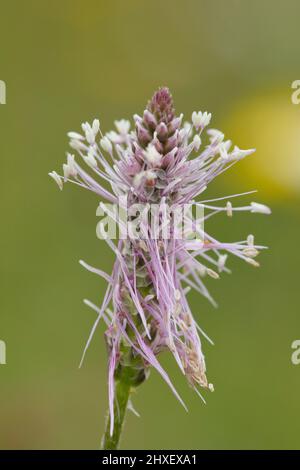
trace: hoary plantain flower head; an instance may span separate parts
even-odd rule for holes
[[[198,324],[187,301],[187,293],[193,289],[214,303],[205,285],[205,276],[217,279],[222,271],[228,272],[226,265],[228,255],[232,255],[254,266],[259,266],[255,258],[263,247],[255,244],[253,235],[248,235],[244,241],[225,242],[199,228],[199,224],[214,215],[224,212],[230,217],[237,211],[249,211],[255,213],[269,214],[271,210],[267,206],[254,202],[242,207],[235,207],[231,201],[236,195],[195,202],[195,198],[204,192],[211,181],[240,160],[253,153],[254,149],[242,150],[235,146],[218,130],[210,128],[211,114],[207,112],[192,112],[191,122],[183,122],[183,115],[176,115],[171,94],[167,88],[160,88],[152,97],[142,115],[133,115],[134,124],[124,119],[115,122],[115,130],[103,135],[98,120],[82,124],[82,132],[69,132],[70,146],[74,153],[67,153],[67,161],[63,166],[63,176],[53,172],[49,174],[62,190],[64,183],[73,183],[93,192],[102,200],[116,205],[125,196],[128,209],[135,204],[157,204],[161,210],[158,220],[162,224],[161,214],[164,206],[182,207],[191,203],[205,209],[205,215],[193,221],[190,232],[202,236],[192,238],[190,233],[178,238],[173,226],[168,237],[155,236],[148,218],[144,219],[140,229],[142,237],[134,238],[129,236],[118,240],[116,244],[107,237],[106,242],[115,254],[115,264],[110,275],[81,261],[82,265],[90,271],[102,276],[108,284],[101,307],[86,300],[86,304],[97,312],[97,318],[86,346],[85,353],[100,319],[106,324],[105,336],[108,349],[108,381],[110,412],[110,432],[113,433],[115,409],[114,405],[116,384],[123,376],[133,387],[144,381],[150,367],[154,367],[169,385],[179,400],[183,403],[168,375],[157,358],[162,351],[169,350],[189,383],[202,398],[198,388],[213,390],[213,385],[208,381],[200,337],[211,341]],[[113,213],[107,209],[107,213],[114,217]]]

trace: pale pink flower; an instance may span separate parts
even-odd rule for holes
[[[85,353],[100,319],[106,324],[106,340],[109,352],[108,382],[112,434],[114,419],[114,399],[115,381],[127,367],[135,371],[132,377],[133,386],[143,381],[151,365],[158,371],[184,406],[167,373],[159,363],[158,356],[161,351],[169,350],[191,386],[200,394],[199,387],[213,390],[213,386],[207,381],[205,361],[199,334],[211,341],[198,325],[187,300],[188,291],[192,288],[216,305],[204,283],[205,275],[217,279],[220,273],[229,271],[226,265],[228,255],[232,255],[258,267],[255,258],[263,246],[255,244],[252,234],[242,241],[224,242],[204,231],[204,242],[187,239],[178,239],[174,236],[162,240],[151,237],[150,227],[146,226],[142,228],[146,237],[142,240],[119,240],[116,245],[110,240],[105,240],[115,254],[116,260],[111,275],[81,262],[84,267],[104,278],[108,284],[102,305],[98,307],[89,301],[85,301],[98,315],[86,346]],[[183,123],[183,116],[176,116],[171,95],[167,88],[161,88],[154,95],[141,116],[135,114],[132,129],[129,120],[115,121],[115,130],[103,135],[98,120],[82,125],[83,133],[69,133],[71,147],[79,157],[69,153],[61,177],[55,172],[50,173],[61,189],[64,183],[70,182],[93,192],[102,199],[111,203],[117,203],[120,196],[127,196],[128,205],[151,202],[181,205],[188,204],[205,191],[210,182],[240,160],[254,152],[254,149],[244,150],[231,146],[231,141],[225,140],[224,133],[212,128],[206,131],[207,144],[204,148],[205,130],[211,119],[211,113],[193,112],[190,123]],[[230,218],[234,213],[242,211],[269,214],[271,209],[254,201],[244,207],[236,207],[228,200],[241,195],[232,195],[215,199],[198,201],[206,210],[204,220],[224,211]],[[101,179],[110,184],[110,191],[101,184]],[[86,169],[77,161],[77,157],[86,165]]]

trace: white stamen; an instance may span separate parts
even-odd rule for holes
[[[145,175],[147,180],[152,180],[157,178],[157,176],[155,172],[150,170],[147,170],[145,173]]]
[[[144,155],[147,162],[152,166],[159,166],[161,165],[162,155],[158,152],[156,148],[153,144],[149,144],[146,150],[144,151]]]
[[[115,143],[119,141],[120,137],[118,133],[117,135],[117,132],[113,131],[111,131],[106,134],[106,135],[111,141],[111,142]]]
[[[228,152],[232,144],[231,140],[227,140],[222,143],[222,144],[226,151]]]
[[[209,268],[208,267],[206,271],[208,275],[214,279],[219,279],[219,274],[213,270]]]
[[[251,202],[251,212],[254,213],[259,213],[268,215],[271,214],[271,209],[267,206],[259,203]]]
[[[212,128],[211,128],[207,130],[207,133],[210,138],[211,143],[216,137],[218,137],[220,135],[224,136],[224,135],[220,130]]]
[[[205,275],[207,271],[206,267],[203,265],[201,264],[197,266],[197,270],[202,277],[205,276]]]
[[[246,262],[254,266],[254,267],[258,267],[261,265],[258,262],[253,259],[249,257],[245,258]]]
[[[219,131],[212,139],[211,137],[211,144],[214,145],[218,145],[222,143],[224,139],[224,137],[225,137],[223,133]]]
[[[257,250],[253,247],[248,247],[243,250],[243,252],[244,254],[249,257],[252,258],[256,257],[259,253],[258,250]]]
[[[97,168],[97,161],[95,157],[94,156],[93,151],[89,151],[88,156],[84,157],[85,162],[92,168]]]
[[[219,272],[222,272],[225,266],[225,265],[228,255],[226,254],[222,255],[220,255],[218,261],[218,268]]]
[[[95,136],[96,136],[99,131],[100,127],[100,121],[98,119],[94,119],[93,123],[92,124],[92,129]]]
[[[249,234],[247,238],[247,242],[249,246],[253,246],[254,244],[254,236],[251,234]]]
[[[226,147],[224,143],[221,143],[219,147],[219,151],[220,155],[223,160],[228,160],[229,158],[228,153]]]
[[[100,144],[103,150],[109,153],[113,152],[112,151],[112,146],[111,142],[107,136],[105,136],[100,140]]]
[[[117,129],[117,131],[122,135],[124,135],[128,134],[130,127],[130,121],[123,119],[119,120],[120,121],[116,120],[115,122],[115,125]]]
[[[70,131],[72,132],[68,132],[68,134],[67,134],[70,139],[80,140],[84,140],[84,137],[80,134],[76,132]]]
[[[60,190],[64,189],[63,188],[63,182],[60,176],[54,171],[53,171],[49,173],[48,173],[51,178],[53,178],[53,179],[57,184]]]
[[[200,110],[198,113],[194,111],[192,114],[192,122],[195,128],[197,129],[206,127],[210,122],[211,118],[211,113],[207,113],[206,110],[203,114]]]
[[[199,135],[197,134],[196,134],[193,139],[194,150],[197,151],[198,151],[201,145],[201,139]]]
[[[233,213],[232,208],[232,204],[229,200],[226,205],[227,215],[228,217],[232,217]]]

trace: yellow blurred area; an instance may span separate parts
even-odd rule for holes
[[[238,178],[246,183],[251,181],[255,188],[260,189],[271,199],[275,199],[299,197],[300,193],[300,105],[291,104],[292,89],[289,90],[289,83],[284,87],[270,91],[266,90],[258,95],[249,96],[247,100],[243,99],[234,109],[224,124],[225,128],[229,130],[234,141],[242,148],[247,148],[252,145],[256,147],[256,152],[233,171],[233,177]]]

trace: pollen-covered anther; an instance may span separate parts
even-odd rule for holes
[[[154,114],[158,122],[163,121],[167,124],[174,119],[174,112],[173,99],[171,93],[167,87],[163,87],[156,91],[148,104],[147,108],[150,112]]]
[[[223,147],[226,151],[226,147],[223,142],[224,138],[225,137],[223,133],[219,131],[211,140],[211,145],[217,147],[218,150],[223,143]]]
[[[67,163],[65,164],[63,164],[64,180],[65,181],[71,177],[76,177],[77,175],[77,170],[75,166],[75,158],[73,154],[69,154],[68,152],[67,157]]]
[[[100,144],[103,150],[109,153],[112,153],[112,144],[108,137],[106,136],[105,136],[100,140]]]
[[[270,215],[271,213],[271,209],[267,206],[266,205],[254,202],[251,202],[251,212],[254,213],[259,213],[267,215]]]
[[[209,276],[214,279],[219,279],[219,274],[213,270],[209,268],[208,267],[206,271]]]
[[[179,290],[177,288],[175,291],[174,297],[175,295],[175,300],[179,301],[181,298],[181,294]]]
[[[260,265],[259,263],[252,258],[250,257],[246,257],[245,259],[247,263],[255,267],[259,267]]]
[[[168,129],[165,123],[163,122],[160,122],[156,128],[156,132],[158,137],[161,142],[165,141],[168,135]]]
[[[225,161],[229,160],[229,158],[227,150],[225,145],[223,144],[225,143],[221,143],[219,146],[219,152],[221,159]]]
[[[172,149],[176,147],[179,141],[179,133],[177,129],[174,134],[170,137],[168,139],[165,145],[165,150],[166,152],[170,152]]]
[[[123,366],[130,367],[130,375],[138,373],[140,383],[144,380],[150,367],[155,367],[169,385],[178,399],[183,403],[167,373],[159,363],[158,354],[169,348],[192,388],[201,396],[198,385],[213,392],[213,385],[207,382],[205,362],[199,333],[212,342],[196,322],[188,304],[187,294],[190,289],[195,289],[213,304],[215,303],[204,283],[206,275],[218,280],[220,272],[229,271],[226,266],[227,254],[235,255],[253,266],[260,266],[255,259],[261,246],[255,243],[252,235],[239,242],[220,241],[201,228],[201,241],[189,236],[195,233],[201,220],[223,213],[230,216],[248,211],[255,213],[270,214],[270,208],[254,202],[232,207],[231,198],[245,194],[241,194],[198,201],[208,212],[204,215],[197,212],[194,225],[179,231],[175,223],[165,222],[164,203],[170,209],[175,222],[177,210],[193,204],[215,178],[223,173],[237,161],[252,153],[255,149],[243,150],[233,146],[220,130],[205,127],[210,125],[211,114],[207,112],[193,112],[192,123],[183,123],[183,115],[176,116],[170,91],[164,87],[155,92],[143,113],[133,117],[133,130],[126,119],[115,121],[115,130],[103,134],[100,129],[100,122],[96,119],[91,123],[83,122],[81,132],[69,132],[70,146],[77,151],[78,157],[68,154],[67,161],[63,166],[63,177],[53,171],[49,174],[62,190],[64,181],[70,181],[83,188],[90,190],[101,200],[110,203],[100,205],[103,213],[110,215],[109,205],[118,203],[121,208],[151,207],[139,221],[140,237],[134,237],[128,232],[115,243],[107,235],[106,217],[97,223],[97,231],[106,241],[116,256],[115,264],[110,276],[97,268],[87,268],[104,279],[109,284],[101,306],[87,302],[97,313],[97,318],[86,347],[85,352],[100,318],[106,323],[106,340],[109,354],[108,375],[110,414],[109,436],[113,435],[117,408],[116,381],[120,381]],[[153,228],[152,204],[158,206],[158,227]],[[140,217],[136,214],[129,217],[128,222]],[[119,217],[120,228],[124,226],[123,218]],[[168,233],[167,237],[163,231],[166,226]]]
[[[233,215],[232,204],[229,200],[226,205],[226,209],[227,215],[228,217],[232,217]]]
[[[145,241],[143,240],[139,240],[139,245],[141,249],[145,252],[149,252],[148,246],[147,245]]]
[[[178,301],[176,301],[175,306],[173,312],[173,317],[177,318],[181,315],[182,311],[182,306],[180,302]]]
[[[88,153],[88,154],[84,159],[88,166],[89,166],[94,169],[97,168],[97,161],[94,155],[94,152],[90,150]]]
[[[199,135],[197,134],[196,134],[193,139],[193,144],[195,152],[196,151],[198,151],[201,145],[201,139]]]
[[[201,277],[204,277],[207,273],[207,269],[204,265],[203,266],[200,262],[198,266],[197,265],[197,270]]]
[[[84,136],[83,136],[80,134],[76,132],[71,131],[67,133],[67,134],[70,139],[80,140],[80,141],[84,140]]]
[[[138,123],[136,123],[136,129],[138,141],[139,143],[142,147],[147,145],[152,139],[152,137],[150,133],[142,124]]]
[[[222,255],[220,255],[218,260],[218,264],[217,262],[219,272],[222,272],[224,269],[228,255],[226,254]]]
[[[130,129],[130,125],[131,127],[130,121],[123,119],[119,120],[117,120],[114,122],[118,132],[120,133],[118,134],[124,135],[128,134],[128,133]]]
[[[176,348],[175,347],[174,342],[171,337],[170,337],[166,339],[166,344],[168,348],[169,348],[171,352],[175,353],[176,352]]]
[[[243,251],[243,253],[247,256],[251,258],[256,258],[254,257],[258,256],[259,252],[256,248],[252,247],[246,247]]]
[[[85,133],[85,135],[87,142],[91,145],[95,143],[95,139],[100,127],[100,124],[98,120],[94,120],[91,127],[91,125],[88,122],[82,123],[82,129]]]
[[[87,146],[83,141],[78,139],[72,138],[71,139],[69,144],[71,148],[79,152],[82,151],[86,151],[88,147]]]
[[[53,178],[53,179],[57,184],[60,190],[64,189],[63,188],[63,181],[61,177],[56,173],[58,172],[53,171],[49,173],[48,173],[51,178]]]
[[[184,332],[187,332],[189,328],[189,326],[181,319],[179,319],[178,322],[178,324]]]
[[[187,358],[185,370],[188,379],[193,386],[196,383],[205,388],[208,388],[208,383],[207,378],[205,372],[205,366],[203,360],[197,353],[195,350],[188,347],[187,346],[185,351]]]
[[[153,131],[155,130],[157,125],[157,121],[153,113],[152,113],[147,109],[146,109],[143,114],[143,118],[146,125]],[[141,118],[140,118],[141,120],[143,119]]]
[[[235,146],[233,150],[229,155],[230,156],[230,160],[235,160],[237,161],[242,159],[254,153],[255,151],[255,149],[242,150],[237,146]]]
[[[157,167],[161,166],[162,158],[163,156],[158,152],[156,148],[153,144],[149,144],[144,152],[144,156],[147,163],[152,167]]]

